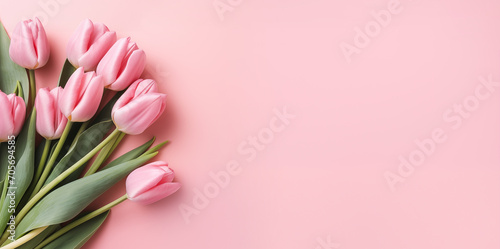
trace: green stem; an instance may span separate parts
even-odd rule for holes
[[[114,151],[120,143],[125,136],[126,135],[128,134],[122,132],[119,137],[118,137],[113,145],[112,149],[111,150],[107,155],[104,161],[106,161]]]
[[[124,137],[125,133],[120,133],[120,135],[119,136],[115,138],[115,140],[107,144],[101,151],[91,166],[85,174],[84,177],[88,176],[94,173],[99,169],[102,164],[109,156],[114,150],[123,137]]]
[[[30,110],[34,106],[36,95],[36,86],[35,75],[35,71],[30,69],[29,71],[28,69],[29,77],[30,90],[29,93],[29,101],[28,108],[26,109]]]
[[[62,235],[66,233],[72,229],[91,219],[96,217],[101,214],[109,210],[113,207],[121,203],[126,200],[128,198],[127,194],[126,194],[121,197],[110,203],[84,216],[72,222],[56,232],[47,238],[34,249],[38,249],[42,248]]]
[[[121,133],[117,128],[111,134],[91,151],[77,162],[58,176],[53,180],[45,186],[31,199],[29,201],[16,216],[15,223],[18,224],[37,202],[61,182],[83,165],[87,162],[108,143]],[[0,243],[3,243],[7,238],[9,233],[6,231],[0,239]]]
[[[14,242],[10,243],[10,242],[6,245],[2,246],[0,249],[14,249],[19,247],[33,239],[41,233],[46,229],[49,227],[47,226],[39,228],[38,228],[34,230],[20,238],[16,239]]]
[[[51,142],[53,141],[49,140],[46,140],[45,143],[43,152],[42,157],[39,163],[36,174],[35,175],[35,179],[38,179],[41,175],[50,151]]]
[[[70,147],[71,149],[74,146],[77,141],[79,137],[86,129],[90,123],[90,119],[89,121],[84,122],[80,127],[76,134],[75,138],[72,143]]]
[[[41,176],[37,183],[37,184],[35,188],[30,197],[30,199],[38,193],[44,184],[51,171],[62,148],[70,132],[72,124],[69,120],[65,128],[61,137],[58,142],[56,147],[49,161],[45,167]]]

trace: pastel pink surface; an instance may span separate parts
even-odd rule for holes
[[[389,25],[380,29],[349,63],[339,47],[344,42],[353,45],[357,27],[363,29],[375,20],[371,13],[388,9],[389,0],[317,1],[243,1],[226,13],[222,22],[210,1],[108,1],[35,0],[0,2],[0,17],[10,32],[21,18],[41,14],[46,16],[46,31],[50,41],[52,54],[48,66],[37,72],[39,87],[55,86],[65,55],[66,42],[84,17],[104,23],[120,37],[130,36],[148,56],[147,73],[159,83],[159,90],[167,94],[167,108],[165,114],[144,135],[127,137],[119,153],[123,153],[155,135],[158,141],[172,140],[157,158],[167,162],[183,186],[178,192],[164,200],[149,206],[127,202],[114,208],[109,218],[84,249],[127,248],[264,248],[318,248],[330,237],[336,248],[464,249],[469,248],[496,249],[500,247],[500,106],[499,87],[482,88],[481,93],[490,95],[474,103],[481,77],[500,81],[500,2],[492,0],[476,1],[400,1],[400,13],[392,15]],[[226,169],[226,163],[237,161],[242,169],[201,208],[186,221],[178,207],[183,204],[193,207],[194,194],[214,186],[212,175]],[[419,166],[415,166],[392,191],[384,176],[387,172],[398,173],[400,158],[425,152],[416,144],[434,137],[441,142],[429,147]],[[267,144],[255,152],[255,159],[237,151],[240,145],[260,132]],[[275,108],[281,111],[284,107],[295,116],[280,132],[267,133],[276,119]],[[125,190],[124,181],[91,206],[97,207],[122,195]],[[456,104],[474,106],[473,111],[452,120],[446,115]]]

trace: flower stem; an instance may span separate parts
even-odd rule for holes
[[[68,136],[72,126],[72,122],[68,121],[68,122],[65,128],[61,137],[58,142],[56,147],[49,161],[45,167],[41,176],[37,183],[35,188],[32,193],[29,199],[32,199],[40,190],[44,184],[51,171],[58,156]]]
[[[18,247],[26,243],[37,236],[45,230],[45,229],[49,227],[47,226],[39,228],[38,228],[25,235],[11,243],[8,244],[0,248],[1,249],[13,249]]]
[[[76,134],[75,138],[72,143],[70,147],[71,148],[75,145],[80,135],[85,131],[88,126],[90,122],[90,120],[85,122],[80,126],[80,127]]]
[[[38,249],[42,248],[51,242],[72,229],[85,222],[109,210],[113,207],[128,199],[127,193],[121,197],[110,203],[84,216],[72,222],[56,232],[47,238],[34,249]]]
[[[34,178],[36,182],[39,179],[42,174],[43,170],[47,160],[50,150],[51,143],[52,141],[47,139],[45,142],[45,143],[42,156],[40,161]]]
[[[105,162],[109,156],[114,150],[121,141],[126,134],[125,133],[121,133],[118,137],[115,138],[115,140],[107,144],[101,151],[91,166],[85,174],[84,177],[88,176],[94,173],[99,169],[103,162]]]
[[[87,162],[108,143],[121,133],[117,128],[111,134],[91,151],[77,162],[58,176],[53,180],[42,188],[40,190],[37,194],[32,197],[29,201],[21,210],[18,214],[15,219],[15,223],[18,224],[37,202],[40,200],[55,187],[70,175]],[[0,239],[0,244],[7,239],[9,233],[6,231]]]
[[[29,71],[28,69],[29,77],[30,90],[29,93],[29,101],[27,110],[31,110],[34,105],[36,96],[36,86],[35,75],[35,71],[31,69]]]

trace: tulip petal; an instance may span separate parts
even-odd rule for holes
[[[17,64],[24,68],[33,69],[38,66],[37,58],[37,53],[35,47],[34,48],[33,36],[31,31],[27,24],[27,21],[24,21],[17,24],[12,35],[11,40],[11,44],[9,48],[9,53],[12,60]]]
[[[68,43],[67,48],[67,57],[71,64],[76,67],[80,67],[79,60],[81,56],[87,52],[89,44],[90,37],[94,29],[94,25],[90,19],[86,19],[81,22],[73,34]]]
[[[89,79],[85,79],[85,81],[89,82],[86,87],[83,91],[83,95],[79,99],[79,103],[74,109],[71,114],[71,121],[76,122],[84,122],[92,118],[97,111],[101,101],[103,94],[103,84],[101,76],[95,76],[94,71],[85,75]]]
[[[118,40],[109,50],[104,56],[97,67],[96,74],[103,76],[105,86],[107,86],[115,81],[121,68],[121,64],[126,55],[127,51],[127,46],[130,40],[130,36],[126,38],[123,38]]]
[[[59,106],[61,111],[69,120],[72,112],[76,106],[84,90],[82,84],[82,80],[84,77],[84,73],[83,68],[78,68],[70,77],[65,87],[59,100]]]
[[[40,67],[44,66],[48,61],[50,56],[50,46],[47,39],[46,33],[43,26],[38,18],[34,17],[34,26],[33,31],[34,29],[37,33],[35,41],[36,45],[35,50],[36,48],[38,62],[37,64],[37,68]]]
[[[39,91],[36,97],[35,106],[37,110],[36,123],[36,129],[39,134],[45,138],[49,139],[53,137],[55,133],[54,119],[55,119],[56,112],[53,106],[53,102],[55,102],[50,93],[48,88],[43,88],[39,90]]]
[[[12,114],[12,108],[11,108],[9,99],[8,99],[6,94],[0,91],[0,117],[2,117],[0,123],[0,142],[4,142],[8,140],[8,136],[12,135],[14,128],[14,124]]]
[[[149,166],[145,166],[140,168],[130,174],[127,178],[126,183],[126,187],[129,197],[135,197],[142,194],[147,191],[151,189],[155,186],[160,183],[163,178],[164,172],[162,169],[154,166]]]
[[[137,202],[144,205],[148,205],[158,201],[176,192],[181,186],[181,184],[177,182],[169,182],[167,183],[163,183],[138,196],[133,197],[129,197],[129,199],[135,202]]]
[[[115,91],[119,91],[124,90],[128,86],[134,81],[138,79],[143,72],[146,64],[146,56],[145,52],[141,49],[132,52],[130,56],[126,62],[122,66],[121,72],[115,82],[108,86],[108,88]]]
[[[106,53],[114,43],[116,40],[116,32],[107,32],[100,37],[89,47],[88,51],[81,56],[78,61],[79,65],[85,68],[86,71],[90,71],[95,70],[98,64]]]
[[[124,106],[116,110],[112,113],[112,117],[116,125],[119,130],[128,134],[135,135],[140,134],[146,130],[149,126],[157,120],[165,109],[165,101],[166,95],[158,93],[149,93],[134,99]]]
[[[10,134],[17,136],[20,132],[23,127],[25,119],[26,111],[26,106],[24,101],[21,97],[17,96],[14,94],[10,94],[6,97],[9,99],[11,107],[12,107],[12,114],[14,126],[13,134]]]

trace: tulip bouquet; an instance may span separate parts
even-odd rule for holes
[[[106,218],[111,208],[128,199],[145,205],[150,204],[172,194],[180,188],[180,184],[174,181],[174,173],[165,162],[159,161],[147,164],[167,142],[161,143],[153,147],[154,138],[113,160],[109,159],[126,134],[137,135],[142,133],[159,118],[165,108],[165,94],[159,93],[156,81],[149,79],[140,79],[146,64],[145,52],[128,38],[117,39],[116,33],[110,30],[104,25],[84,19],[68,42],[67,55],[57,86],[39,89],[37,94],[35,71],[47,63],[50,53],[44,28],[37,18],[17,24],[10,38],[1,24],[0,27],[0,249],[15,248],[64,248],[80,248],[96,231]],[[85,211],[88,205],[115,184],[126,177],[126,195],[96,210]]]

